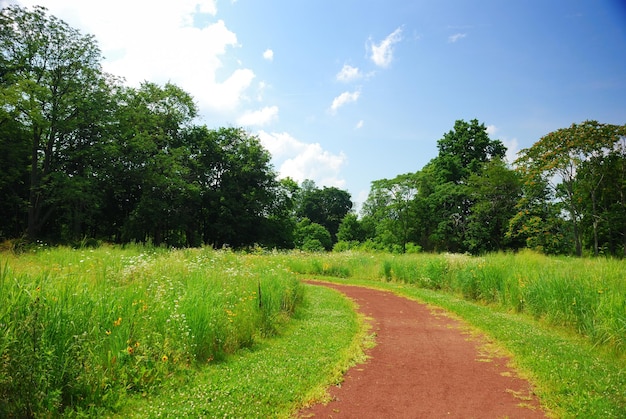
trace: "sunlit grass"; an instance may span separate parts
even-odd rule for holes
[[[122,248],[106,246],[98,249],[45,249],[19,255],[3,254],[0,267],[0,355],[0,416],[23,416],[74,409],[117,406],[127,394],[152,392],[171,376],[207,363],[218,361],[241,348],[252,346],[257,338],[272,335],[301,302],[301,287],[293,274],[268,260],[254,260],[252,256],[202,249],[174,251],[150,247],[132,246]]]
[[[451,254],[423,254],[397,255],[356,253],[348,252],[336,254],[309,254],[295,258],[287,257],[285,263],[296,272],[303,274],[331,276],[406,283],[429,289],[440,290],[460,295],[469,300],[496,305],[506,310],[529,314],[549,324],[570,330],[588,339],[593,344],[621,355],[626,354],[626,261],[611,259],[589,259],[548,257],[528,251],[517,254],[492,254],[481,257]]]
[[[297,409],[325,398],[327,387],[340,381],[348,366],[363,358],[361,343],[365,332],[350,302],[335,291],[321,287],[307,286],[304,306],[298,310],[292,322],[281,331],[279,338],[261,341],[230,356],[223,362],[201,368],[185,382],[170,382],[156,395],[146,398],[138,397],[119,413],[119,417],[240,417],[261,418],[290,417]]]
[[[512,352],[519,367],[532,379],[543,402],[559,417],[626,417],[625,379],[626,299],[624,260],[551,258],[529,252],[481,256],[416,254],[397,255],[350,252],[325,254],[261,252],[248,254],[202,249],[172,250],[134,245],[123,248],[107,246],[96,249],[43,249],[19,255],[0,253],[0,416],[85,416],[179,416],[285,417],[307,402],[322,398],[326,384],[338,380],[347,363],[358,355],[364,332],[349,303],[333,291],[302,285],[298,279],[315,275],[345,282],[385,288],[440,306],[462,317]]]

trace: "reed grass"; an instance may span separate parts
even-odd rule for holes
[[[250,347],[258,337],[272,335],[301,301],[301,288],[294,274],[278,266],[270,266],[263,261],[225,251],[203,249],[170,251],[166,249],[138,246],[116,247],[107,246],[97,249],[50,248],[17,255],[2,253],[0,262],[0,417],[50,415],[105,406],[110,409],[123,403],[125,394],[148,393],[158,388],[170,376],[192,370],[199,365],[218,361],[241,348]]]
[[[588,339],[593,344],[622,356],[626,354],[626,261],[606,258],[587,259],[560,257],[550,257],[529,251],[517,253],[499,253],[478,257],[455,254],[415,254],[397,255],[350,252],[327,254],[309,254],[285,260],[290,268],[299,274],[320,275],[412,284],[426,289],[441,290],[460,295],[469,300],[494,305],[513,312],[527,313],[548,324],[572,331]]]

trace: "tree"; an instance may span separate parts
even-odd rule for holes
[[[296,226],[294,234],[294,239],[296,247],[302,250],[309,251],[316,251],[331,250],[332,246],[332,241],[330,233],[325,227],[317,223],[312,222],[307,218],[303,218]]]
[[[585,232],[585,236],[592,245],[593,251],[596,256],[602,251],[615,255],[621,253],[622,257],[626,255],[626,135],[617,133],[621,136],[611,150],[603,150],[603,154],[592,156],[589,160],[582,162],[576,177],[576,186],[580,195],[587,198],[582,201],[581,206],[583,216],[581,225]],[[625,127],[617,128],[623,133]],[[622,251],[618,253],[620,246]]]
[[[456,252],[468,251],[468,243],[466,236],[468,230],[470,211],[475,202],[467,185],[470,177],[474,174],[479,174],[486,163],[494,159],[503,159],[507,148],[498,140],[491,140],[484,125],[475,119],[469,122],[457,119],[452,130],[445,134],[438,142],[439,153],[427,166],[424,170],[430,186],[424,196],[426,203],[429,223],[433,226],[430,230],[430,240],[434,248]]]
[[[526,182],[535,182],[537,178],[545,179],[561,201],[567,214],[567,221],[571,224],[574,240],[574,253],[578,256],[582,255],[582,246],[581,221],[583,217],[581,206],[586,197],[581,196],[581,189],[576,187],[577,179],[577,174],[582,164],[592,158],[597,158],[604,155],[607,150],[611,150],[620,137],[620,127],[606,124],[601,124],[596,121],[585,121],[580,124],[573,124],[568,128],[559,129],[544,136],[531,147],[520,151],[516,163]],[[599,185],[598,172],[589,180],[590,185]]]
[[[498,140],[490,140],[485,125],[474,119],[468,123],[462,120],[455,121],[454,128],[443,136],[438,142],[438,148],[439,152],[433,163],[437,169],[437,175],[442,182],[452,182],[456,184],[462,183],[468,179],[472,174],[477,173],[482,169],[483,164],[495,158],[504,158],[507,148]]]
[[[68,142],[75,138],[79,125],[89,123],[80,118],[90,113],[83,111],[89,106],[92,93],[101,86],[100,51],[92,36],[85,36],[54,17],[48,17],[44,7],[36,7],[31,11],[12,5],[0,10],[0,60],[2,97],[5,101],[3,111],[14,116],[29,139],[30,162],[27,233],[30,238],[37,238],[55,210],[54,203],[61,199],[54,194],[65,189],[56,187],[55,182],[67,179],[59,166],[59,154],[70,146]]]
[[[330,232],[333,242],[337,241],[337,234],[340,224],[343,219],[350,211],[352,207],[351,195],[347,191],[334,187],[324,187],[323,189],[311,188],[311,183],[308,186],[303,183],[302,193],[299,207],[297,215],[301,218],[308,218],[311,222],[319,224],[323,226]]]
[[[353,213],[348,213],[344,218],[341,223],[338,230],[337,237],[338,241],[353,242],[363,242],[366,237],[366,232],[360,221],[358,219],[357,215]]]
[[[20,236],[26,230],[27,220],[26,216],[28,208],[28,190],[29,140],[28,133],[16,120],[14,114],[7,112],[0,106],[0,198],[0,240]],[[2,93],[2,87],[0,87],[0,102]]]
[[[268,218],[271,214],[277,185],[276,176],[270,163],[271,158],[269,152],[263,148],[258,137],[250,135],[242,128],[221,128],[209,132],[210,140],[215,143],[215,149],[219,154],[211,167],[205,167],[205,171],[210,174],[210,182],[206,183],[207,189],[202,190],[204,237],[205,242],[220,246],[227,244],[238,247],[251,245],[263,242],[263,232],[268,230]]]
[[[115,137],[117,155],[114,162],[116,180],[110,184],[116,191],[110,194],[123,201],[115,205],[124,209],[120,212],[123,240],[145,240],[149,237],[157,245],[164,242],[170,245],[182,245],[187,241],[183,233],[187,230],[188,216],[186,210],[197,196],[197,188],[189,174],[190,149],[186,141],[185,132],[198,111],[190,95],[170,82],[162,87],[145,81],[138,89],[126,88],[120,92],[118,115],[119,129]]]
[[[369,196],[363,207],[363,215],[372,219],[376,226],[376,237],[385,247],[392,248],[397,246],[403,254],[406,250],[406,246],[411,236],[416,230],[418,224],[415,215],[415,201],[418,195],[418,185],[419,173],[407,173],[392,179],[384,179],[373,181]]]
[[[473,253],[482,253],[492,251],[503,250],[505,246],[504,240],[511,218],[516,214],[516,205],[521,197],[521,182],[518,173],[508,168],[505,162],[499,159],[494,159],[486,164],[479,173],[472,174],[468,180],[468,186],[473,203],[468,220],[468,227],[466,235],[466,244],[469,251]]]

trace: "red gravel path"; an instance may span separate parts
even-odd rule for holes
[[[327,286],[339,290],[358,304],[360,312],[371,318],[372,332],[376,332],[376,346],[368,352],[368,361],[349,370],[342,385],[329,389],[332,399],[327,405],[317,405],[299,412],[300,418],[471,418],[546,418],[528,382],[516,377],[514,371],[508,367],[506,358],[490,356],[481,348],[484,342],[464,331],[462,323],[420,303],[387,292],[358,287],[316,282],[314,284]]]

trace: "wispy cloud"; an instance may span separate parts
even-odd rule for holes
[[[271,61],[273,60],[274,54],[273,50],[269,49],[266,49],[263,54],[263,58],[269,61]]]
[[[370,58],[377,66],[385,68],[389,66],[393,58],[394,45],[402,40],[402,28],[399,27],[379,43],[377,44],[370,40],[370,46],[369,46],[371,53]]]
[[[359,79],[363,76],[359,69],[359,68],[346,64],[345,63],[340,71],[336,76],[336,80],[343,82],[348,82],[353,81]]]
[[[237,124],[247,127],[252,126],[263,126],[268,124],[278,119],[278,115],[279,109],[277,106],[270,106],[254,111],[250,111],[245,113],[237,119]]]
[[[352,92],[344,92],[335,98],[332,103],[330,109],[331,113],[336,113],[339,108],[349,103],[358,101],[360,94],[359,90]]]
[[[465,33],[457,33],[448,37],[448,42],[450,43],[454,43],[461,39],[465,38],[468,35]]]
[[[362,128],[364,124],[364,121],[363,120],[359,120],[355,126],[355,130],[356,128],[357,130]]]

